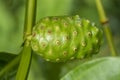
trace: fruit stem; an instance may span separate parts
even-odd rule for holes
[[[103,29],[105,33],[108,43],[109,47],[110,47],[111,53],[112,56],[116,56],[117,54],[117,52],[113,41],[113,37],[109,26],[108,20],[106,16],[102,5],[101,0],[94,0],[96,1],[96,5],[98,10],[98,12],[100,19],[102,26],[103,24]]]
[[[24,38],[23,36],[25,43],[24,41],[23,50],[21,56],[21,58],[17,73],[16,78],[16,80],[26,80],[27,78],[30,66],[32,57],[32,51],[30,45],[30,41],[29,36],[31,35],[32,31],[32,27],[33,27],[35,23],[36,9],[36,0],[27,0],[26,11],[25,21],[24,30]]]

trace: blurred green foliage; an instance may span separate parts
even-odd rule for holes
[[[21,47],[23,40],[23,30],[24,24],[25,10],[26,0],[0,0],[0,52],[9,52],[14,54],[18,54],[21,49]],[[38,22],[40,18],[47,16],[67,15],[73,15],[78,14],[82,17],[86,18],[94,22],[100,27],[101,27],[99,20],[99,18],[94,0],[37,0],[37,12],[36,19]],[[82,62],[83,61],[75,61],[64,63],[53,63],[47,62],[45,61],[35,54],[34,54],[28,80],[57,80],[65,74],[70,70]],[[105,10],[109,19],[110,26],[113,34],[115,45],[117,49],[118,53],[120,53],[120,30],[120,7],[120,0],[102,0]],[[110,55],[109,48],[107,45],[106,39],[102,45],[100,53],[97,56],[97,57],[106,56]],[[2,65],[1,63],[0,61],[0,65]]]

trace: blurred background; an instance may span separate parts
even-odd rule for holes
[[[24,24],[25,10],[26,0],[0,0],[0,52],[8,52],[12,54],[18,54],[21,49],[21,47],[23,40],[23,30]],[[95,22],[98,27],[102,28],[99,21],[99,15],[98,15],[95,3],[95,0],[37,0],[37,9],[36,22],[38,22],[42,17],[49,16],[54,16],[71,15],[75,15],[77,14],[81,16],[81,18],[85,18],[90,20],[93,22]],[[33,57],[31,66],[29,74],[28,80],[57,80],[79,64],[85,61],[86,60],[80,61],[76,60],[65,63],[52,63],[44,61],[41,57],[35,54],[33,54]],[[120,0],[102,0],[102,2],[108,18],[109,18],[110,27],[113,34],[113,36],[116,48],[118,53],[120,53],[120,9]],[[95,55],[93,58],[108,56],[110,56],[110,51],[106,40],[104,35],[104,41],[100,51],[99,54]],[[7,76],[11,77],[11,76],[10,72]],[[14,77],[12,75],[13,79],[14,80]]]

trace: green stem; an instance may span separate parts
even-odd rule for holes
[[[22,54],[20,63],[16,77],[16,80],[26,80],[27,78],[30,65],[31,61],[31,47],[27,46],[24,46],[24,48]]]
[[[24,36],[25,44],[24,45],[22,54],[20,63],[16,77],[16,80],[26,80],[28,75],[30,65],[32,56],[32,51],[30,45],[30,41],[29,36],[31,35],[32,27],[33,27],[35,23],[35,19],[36,7],[36,0],[27,0],[26,14],[25,19],[24,32]]]
[[[106,16],[103,8],[100,0],[96,0],[96,4],[100,18],[101,23],[102,23],[105,34],[109,45],[111,51],[111,55],[114,56],[118,55],[117,54],[117,53],[113,40],[112,34],[109,26],[107,17]]]
[[[36,0],[27,0],[26,11],[25,22],[24,29],[25,35],[24,33],[24,38],[25,40],[27,36],[31,35],[31,32],[33,25],[34,27],[35,21],[36,16],[35,18],[36,14]]]
[[[108,28],[108,24],[104,25],[104,31],[106,34],[107,40],[109,44],[110,49],[112,54],[112,56],[116,56],[117,55],[113,41],[112,34],[109,27]]]

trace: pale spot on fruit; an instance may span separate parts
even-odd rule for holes
[[[61,59],[57,58],[56,61],[57,62]]]
[[[92,23],[92,26],[95,26],[95,23]]]
[[[68,27],[68,23],[65,22],[63,23],[64,27]]]
[[[81,27],[81,20],[78,16],[78,18],[76,18],[75,23],[78,27]]]
[[[82,55],[81,54],[80,59],[83,59],[85,57]]]
[[[90,21],[88,20],[85,21],[88,23],[90,23]]]
[[[50,59],[46,59],[46,61],[50,61]]]
[[[47,35],[46,37],[47,41],[52,41],[53,37],[52,39],[52,35]]]
[[[33,27],[33,32],[36,28],[37,27]]]
[[[77,26],[80,27],[81,27],[81,23],[77,23]]]
[[[95,28],[95,29],[98,33],[99,29],[96,27]]]
[[[53,17],[53,20],[56,21],[59,19],[57,17]]]
[[[90,48],[90,53],[93,49],[94,48]]]
[[[40,35],[36,34],[38,35],[35,36],[38,41],[40,39]]]
[[[98,41],[100,40],[96,39],[96,43],[100,42]]]
[[[42,43],[42,46],[45,47],[47,45],[44,43]]]
[[[40,30],[43,30],[44,28],[44,26],[40,26]]]
[[[63,54],[65,57],[67,55],[67,51],[64,51]]]
[[[50,34],[53,32],[50,30],[48,30],[47,33]]]
[[[70,38],[67,36],[63,36],[62,38],[62,42],[67,42]]]
[[[40,45],[43,47],[46,47],[47,45],[48,44],[44,41],[41,41]]]
[[[56,42],[57,45],[60,45],[60,41],[58,39]]]
[[[32,34],[33,37],[37,35],[36,34],[34,31]]]
[[[63,36],[61,42],[63,43],[67,43],[69,39],[69,37],[67,36]]]
[[[77,51],[77,48],[75,47],[74,46],[73,51]]]
[[[38,51],[38,46],[36,45],[33,46],[34,51]]]
[[[75,15],[76,18],[80,18],[79,15]]]
[[[93,33],[89,32],[86,34],[90,37],[93,35],[91,34]]]
[[[43,20],[48,21],[49,21],[49,18],[47,17]]]
[[[45,27],[45,24],[43,23],[42,22],[39,26],[39,27],[42,31]]]
[[[67,40],[69,40],[69,37],[67,36],[64,38]]]
[[[59,29],[59,26],[55,26],[56,31],[59,31],[60,27]]]
[[[41,54],[40,52],[40,56],[43,56],[42,52]]]
[[[75,31],[74,30],[73,35],[77,35],[77,31]]]
[[[52,50],[49,50],[48,53],[50,55],[52,55]]]
[[[69,17],[66,18],[70,21],[73,20]]]
[[[84,48],[86,45],[86,44],[83,40],[82,45]]]
[[[76,57],[72,57],[70,59],[72,60]]]

